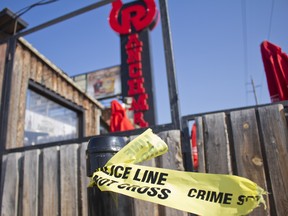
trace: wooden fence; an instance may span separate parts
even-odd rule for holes
[[[266,198],[267,211],[262,206],[254,210],[250,215],[264,215],[281,216],[288,215],[288,129],[283,104],[273,105],[209,114],[199,115],[195,117],[197,128],[197,139],[199,159],[199,172],[230,174],[246,177],[255,182],[270,193]],[[88,204],[86,187],[89,180],[86,176],[86,159],[85,154],[87,143],[56,146],[31,150],[25,150],[4,154],[2,162],[1,190],[2,200],[1,215],[82,215],[88,215]],[[179,130],[158,133],[169,146],[169,152],[162,156],[148,162],[144,165],[161,167],[173,169],[183,170],[181,148],[181,134]],[[132,199],[133,215],[138,216],[152,215],[157,216],[187,216],[187,213],[140,200]],[[126,216],[125,210],[117,215]]]
[[[280,216],[288,215],[288,131],[287,122],[283,105],[279,104],[275,105],[238,110],[229,112],[223,112],[198,116],[195,120],[197,127],[197,142],[199,158],[199,172],[215,173],[222,174],[233,174],[245,177],[250,179],[269,192],[268,199],[266,196],[267,207],[267,211],[262,206],[254,210],[250,215],[256,215],[261,216],[265,215]]]
[[[87,186],[90,180],[86,176],[86,156],[87,142],[80,144],[73,144],[49,147],[41,149],[28,150],[19,152],[10,153],[3,156],[1,184],[2,204],[1,215],[18,216],[22,215],[25,216],[41,215],[45,216],[58,215],[65,215],[69,216],[78,215],[88,216]],[[162,132],[157,135],[163,138],[170,147],[169,153],[145,163],[146,165],[166,167],[173,169],[183,170],[181,150],[180,131],[174,131]],[[132,204],[134,210],[132,214],[136,216],[157,215],[184,216],[188,214],[171,208],[166,208],[147,202],[135,199]],[[124,210],[117,215],[125,216],[128,214]]]

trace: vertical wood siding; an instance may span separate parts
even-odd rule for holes
[[[24,142],[24,126],[25,118],[26,96],[28,85],[28,81],[31,80],[42,85],[46,88],[81,107],[83,107],[87,118],[84,121],[86,130],[84,136],[89,136],[96,135],[100,132],[99,120],[101,112],[98,111],[100,108],[86,96],[71,84],[69,77],[56,71],[32,51],[20,43],[18,43],[16,49],[14,61],[11,89],[11,96],[9,102],[8,129],[6,149],[22,147]],[[2,83],[6,51],[6,45],[2,44],[0,47],[0,87],[2,90]]]
[[[4,75],[5,65],[6,55],[7,45],[5,42],[4,44],[0,44],[0,89],[2,90],[3,79]],[[0,108],[1,106],[1,100],[2,94],[0,94]]]

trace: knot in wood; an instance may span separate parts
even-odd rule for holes
[[[247,122],[243,124],[243,128],[246,129],[250,128],[249,127],[249,124]]]
[[[262,166],[263,164],[263,163],[262,159],[256,156],[257,157],[252,158],[252,161],[254,165],[258,166]]]

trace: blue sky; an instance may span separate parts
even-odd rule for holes
[[[288,0],[282,0],[209,0],[168,0],[170,20],[181,115],[185,115],[253,105],[255,104],[250,77],[254,79],[259,104],[270,102],[266,79],[260,51],[260,43],[267,40],[281,47],[284,52],[288,53],[288,29],[286,23],[288,19]],[[107,19],[112,6],[108,5],[24,37],[25,39],[61,69],[71,76],[120,64],[120,37],[110,28]],[[159,124],[170,122],[170,114],[162,36],[161,22],[156,27],[151,33],[151,45],[155,98]],[[34,8],[21,17],[29,24],[28,29],[77,9],[91,4],[95,2],[90,0],[60,0],[54,3]],[[36,0],[0,0],[0,9],[7,7],[15,12],[38,1]]]

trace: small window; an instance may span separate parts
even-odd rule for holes
[[[25,146],[60,141],[74,139],[79,137],[79,117],[77,112],[61,105],[51,100],[35,91],[28,88],[26,102],[25,125],[24,142]]]

